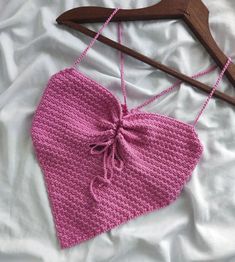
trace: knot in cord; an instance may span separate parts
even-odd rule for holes
[[[91,148],[90,153],[94,155],[103,154],[103,164],[104,176],[102,177],[98,175],[93,178],[90,183],[90,191],[94,199],[98,202],[99,202],[99,200],[96,195],[94,191],[94,183],[97,179],[98,180],[104,184],[110,184],[113,174],[114,170],[121,171],[122,171],[123,167],[123,161],[120,156],[118,150],[118,140],[120,132],[123,126],[123,124],[122,120],[120,120],[115,123],[113,127],[114,131],[114,137],[107,140],[103,142],[102,141],[98,141],[95,143],[90,145]],[[101,184],[98,186],[101,187]]]
[[[119,120],[115,123],[113,128],[115,132],[114,139],[116,139],[119,135],[123,127],[123,122],[121,118],[120,120]]]

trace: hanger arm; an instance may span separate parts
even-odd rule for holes
[[[209,12],[207,8],[201,0],[163,0],[157,4],[148,7],[137,9],[120,9],[118,13],[112,18],[112,22],[123,21],[155,20],[156,19],[175,19],[182,18],[184,21],[213,58],[219,67],[222,69],[227,60],[227,57],[217,45],[210,31],[209,24]],[[57,18],[57,22],[61,25],[65,21],[69,21],[81,24],[86,23],[104,22],[113,10],[112,8],[94,7],[79,7],[67,11]],[[225,73],[231,83],[235,88],[235,65],[231,62]]]
[[[101,35],[96,39],[99,41],[117,50],[121,51],[126,54],[143,62],[152,66],[181,80],[191,85],[196,87],[205,92],[210,93],[211,91],[211,87],[207,85],[202,83],[174,70],[151,59],[137,52],[106,37],[102,35]],[[97,34],[93,31],[81,25],[74,22],[68,21],[64,21],[63,24],[69,27],[77,30],[88,36],[93,37]],[[214,94],[214,96],[219,98],[235,106],[235,98],[229,96],[221,92],[216,90]]]
[[[174,0],[174,5],[172,4],[172,0],[164,0],[157,4],[148,7],[136,9],[120,9],[116,15],[112,18],[112,22],[123,21],[153,20],[156,19],[171,19],[182,18],[190,0]],[[83,6],[85,7],[80,7],[72,9],[67,11],[62,14],[56,19],[58,23],[62,22],[66,20],[75,22],[80,24],[84,23],[88,23],[105,22],[105,21],[112,11],[114,9],[94,6]]]

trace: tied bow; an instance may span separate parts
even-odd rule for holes
[[[107,185],[111,183],[111,179],[113,175],[114,170],[121,171],[122,171],[124,165],[123,161],[120,156],[117,148],[119,133],[118,131],[120,126],[118,125],[116,129],[115,135],[114,138],[111,138],[104,142],[98,141],[97,143],[93,144],[90,145],[91,148],[90,153],[94,155],[99,154],[103,154],[103,164],[104,176],[102,177],[98,175],[93,178],[90,183],[90,191],[95,201],[99,202],[99,200],[96,195],[93,189],[94,183],[97,180],[101,181],[102,183]],[[101,184],[98,186],[101,187]]]

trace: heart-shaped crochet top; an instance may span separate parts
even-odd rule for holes
[[[37,158],[45,178],[46,185],[59,241],[62,248],[69,247],[94,237],[136,217],[166,206],[178,197],[183,187],[190,177],[202,153],[203,149],[195,129],[196,122],[207,104],[212,93],[207,99],[193,124],[187,124],[169,117],[158,114],[141,112],[141,108],[179,85],[179,82],[132,110],[128,110],[126,102],[126,94],[123,76],[123,58],[121,53],[121,71],[122,87],[125,103],[121,104],[108,90],[73,67],[61,71],[52,76],[48,83],[34,116],[32,126],[32,138]],[[101,28],[95,37],[76,62],[76,66],[80,62],[103,29],[118,10],[116,9]],[[226,68],[225,66],[213,90],[214,91]],[[119,23],[119,40],[121,40],[121,28]],[[199,72],[194,78],[206,73]]]

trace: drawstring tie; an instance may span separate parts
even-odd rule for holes
[[[122,171],[124,164],[122,159],[118,151],[118,140],[120,135],[120,131],[122,127],[122,123],[120,120],[115,126],[115,133],[114,137],[104,142],[100,141],[97,141],[97,142],[90,145],[91,148],[90,153],[94,155],[98,155],[103,154],[103,164],[104,176],[102,177],[98,175],[93,178],[90,183],[90,190],[91,194],[96,202],[100,202],[96,195],[94,191],[94,182],[97,180],[107,185],[111,183],[111,180],[113,176],[114,170],[118,171]],[[102,187],[100,183],[98,187]]]

